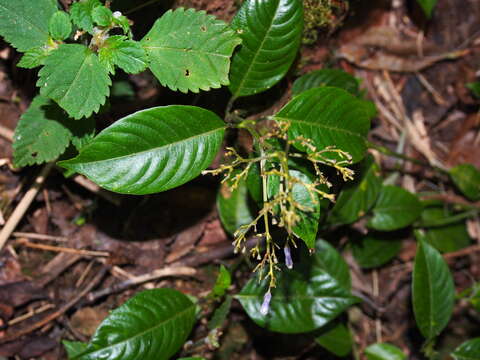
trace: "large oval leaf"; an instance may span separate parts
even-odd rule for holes
[[[85,351],[72,359],[79,360],[139,360],[167,360],[180,349],[190,333],[196,319],[195,317],[196,305],[185,295],[175,290],[169,289],[152,289],[138,294],[120,307],[112,311],[108,317],[102,322]]]
[[[418,246],[417,253],[415,259],[413,274],[412,292],[413,308],[417,325],[425,338],[431,339],[438,335],[446,326],[452,314],[455,300],[455,291],[453,279],[448,267],[440,253],[428,243],[421,241]]]
[[[222,21],[218,20],[202,11],[198,12],[193,9],[179,8],[173,11],[169,11],[156,21],[153,27],[141,41],[148,55],[150,68],[161,84],[173,90],[198,92],[200,89],[207,90],[229,84],[228,74],[230,66],[230,58],[234,49],[241,41],[237,34]]]
[[[288,134],[291,139],[308,137],[319,152],[327,147],[335,147],[350,154],[354,162],[360,161],[365,154],[366,146],[365,140],[370,126],[370,114],[365,101],[359,99],[342,89],[330,87],[322,87],[305,91],[291,101],[275,115],[276,121],[286,121],[290,123]],[[294,146],[303,151],[308,150],[305,146],[297,142]],[[338,159],[338,155],[334,152],[324,155],[333,159]]]
[[[175,106],[158,107],[140,111],[121,119],[100,133],[93,141],[83,148],[76,158],[58,163],[63,167],[83,174],[102,187],[115,192],[131,194],[146,194],[164,191],[181,185],[199,175],[202,170],[209,166],[220,147],[224,133],[224,122],[212,112],[197,107],[173,105]]]
[[[313,71],[306,74],[294,81],[292,88],[292,94],[297,95],[307,90],[318,87],[328,86],[341,88],[356,96],[360,96],[360,91],[359,87],[360,81],[352,75],[339,69],[320,69],[322,70]]]
[[[392,236],[388,234],[374,233],[366,236],[358,241],[354,241],[352,244],[352,252],[355,259],[360,266],[364,268],[373,268],[381,266],[385,264],[398,255],[401,249],[402,243],[401,239]]]
[[[284,77],[294,60],[301,42],[303,23],[303,12],[302,1],[298,0],[246,0],[232,21],[232,27],[239,32],[242,40],[242,48],[233,56],[230,78],[230,89],[234,98],[251,95],[267,90],[278,82]]]
[[[456,348],[451,355],[456,360],[469,360],[480,359],[480,337],[465,342]]]
[[[350,331],[345,324],[341,323],[337,323],[333,322],[320,330],[318,331],[322,331],[319,335],[315,334],[315,342],[317,343],[330,352],[340,357],[344,357],[348,355],[352,350],[353,342],[352,336]]]
[[[461,164],[454,167],[450,170],[450,175],[452,179],[455,184],[463,194],[471,200],[475,201],[480,199],[480,170],[475,167],[474,165],[466,163],[467,164]]]
[[[277,287],[273,289],[269,312],[264,316],[260,311],[264,295],[268,289],[269,281],[263,281],[259,282],[257,277],[252,278],[236,297],[241,303],[248,314],[257,324],[270,330],[285,333],[299,333],[312,331],[324,325],[336,317],[351,305],[357,302],[357,298],[353,297],[348,289],[344,286],[348,281],[345,276],[343,266],[334,265],[331,261],[333,255],[328,251],[322,251],[329,248],[321,241],[318,249],[313,256],[302,262],[294,265],[294,270],[283,269],[277,276]]]
[[[365,350],[365,354],[368,360],[406,360],[407,356],[397,347],[393,345],[386,343],[378,343],[368,346]]]
[[[217,207],[220,219],[225,229],[232,235],[233,235],[238,228],[242,225],[246,225],[253,221],[253,217],[250,210],[249,203],[249,196],[245,179],[239,182],[237,189],[231,190],[227,184],[222,184],[217,194]]]
[[[402,188],[395,186],[384,186],[382,188],[377,201],[373,210],[374,215],[368,224],[371,228],[382,231],[391,231],[403,228],[414,222],[420,215],[422,210],[422,206],[418,198],[413,194]]]

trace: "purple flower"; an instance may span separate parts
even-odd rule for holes
[[[293,261],[291,255],[290,248],[287,243],[284,248],[285,262],[286,265],[288,269],[292,269],[293,267]]]
[[[264,316],[268,314],[270,305],[271,297],[271,293],[269,289],[267,292],[268,293],[265,293],[262,305],[261,304],[260,313]]]

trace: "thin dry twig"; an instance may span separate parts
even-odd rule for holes
[[[49,310],[55,307],[55,305],[53,304],[47,304],[35,309],[32,309],[25,314],[19,316],[9,321],[7,325],[12,326],[16,324],[26,320],[45,311]]]
[[[65,237],[55,236],[44,234],[33,233],[27,232],[14,232],[11,234],[15,237],[20,238],[25,238],[37,240],[53,241],[60,242],[66,242],[69,240]]]
[[[18,239],[17,243],[27,247],[43,250],[49,251],[60,252],[68,253],[82,256],[101,257],[107,257],[110,255],[108,252],[100,251],[94,251],[79,249],[55,246],[43,244],[38,244],[30,242],[26,239]]]

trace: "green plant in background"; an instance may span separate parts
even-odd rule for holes
[[[416,195],[396,186],[384,184],[379,166],[365,151],[371,145],[366,139],[376,107],[364,98],[357,79],[339,70],[325,69],[304,75],[293,83],[293,98],[273,116],[260,118],[250,109],[235,108],[239,98],[252,96],[270,89],[285,77],[300,47],[304,25],[303,3],[299,0],[245,0],[230,25],[190,8],[165,12],[141,41],[134,40],[129,20],[96,0],[73,2],[69,12],[60,11],[55,1],[0,0],[0,34],[24,55],[18,66],[39,67],[39,94],[22,117],[15,132],[14,159],[16,166],[55,161],[71,143],[80,151],[76,157],[57,163],[70,173],[79,172],[106,189],[120,193],[141,195],[162,192],[184,184],[201,174],[224,175],[216,201],[221,221],[233,238],[235,249],[258,260],[253,277],[237,295],[229,294],[232,276],[224,266],[210,295],[195,300],[171,288],[143,291],[109,314],[88,344],[64,341],[70,358],[79,360],[108,359],[167,359],[179,352],[200,315],[197,307],[215,307],[209,314],[208,335],[201,343],[219,347],[220,333],[234,298],[239,301],[251,319],[268,330],[285,333],[307,333],[316,343],[338,356],[348,355],[353,349],[352,335],[341,314],[360,299],[352,295],[349,267],[328,239],[333,229],[364,221],[369,233],[350,239],[348,247],[361,268],[376,268],[389,262],[400,252],[401,240],[393,231],[413,227],[419,244],[415,260],[412,287],[415,318],[422,335],[426,338],[425,353],[433,358],[435,341],[451,317],[456,293],[450,272],[439,251],[454,251],[471,243],[465,228],[465,219],[478,214],[478,207],[453,208],[441,202],[423,203]],[[95,135],[94,114],[105,104],[114,72],[137,73],[149,68],[162,84],[173,90],[199,92],[228,85],[231,94],[223,119],[213,112],[194,106],[172,105],[142,110],[127,116]],[[460,165],[449,172],[454,184],[472,201],[480,197],[478,170],[470,165]],[[220,168],[207,170],[228,134],[234,139],[238,131],[246,131],[253,140],[253,150],[246,154],[235,140],[229,142]],[[381,343],[366,348],[368,359],[405,359],[405,355],[393,345]],[[451,356],[462,359],[478,352],[478,338],[461,345]],[[252,249],[246,248],[246,238],[258,240]],[[185,356],[196,353],[196,346],[184,349]],[[447,246],[441,241],[446,235],[453,238]]]
[[[349,3],[347,0],[305,0],[303,1],[305,12],[305,22],[303,40],[303,44],[313,44],[317,41],[319,30],[326,28],[332,30],[338,27],[342,21],[338,20],[348,11]]]

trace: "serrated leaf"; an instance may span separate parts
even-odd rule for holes
[[[233,56],[230,77],[231,84],[230,89],[234,98],[256,94],[269,89],[281,80],[285,75],[296,57],[300,45],[303,28],[303,11],[302,0],[267,0],[263,1],[253,0],[246,0],[232,21],[232,27],[239,33],[242,40],[242,45],[239,51]]]
[[[374,268],[379,267],[387,263],[400,253],[402,243],[401,239],[393,238],[388,234],[378,234],[374,233],[365,236],[357,241],[352,242],[352,252],[355,259],[360,266],[364,268]]]
[[[466,163],[467,164],[461,164],[456,166],[450,170],[450,175],[452,179],[455,184],[464,195],[471,200],[474,201],[480,200],[480,170],[475,167],[474,165]]]
[[[475,360],[480,359],[480,337],[473,339],[469,340],[457,347],[451,355],[456,360]]]
[[[195,322],[195,304],[185,295],[175,290],[163,288],[144,291],[139,293],[117,309],[113,310],[110,314],[101,324],[92,338],[86,351],[73,359],[77,360],[121,360],[167,360],[179,350],[187,338]]]
[[[68,359],[72,359],[77,356],[78,356],[86,350],[88,345],[87,343],[77,341],[73,341],[63,340],[62,342],[64,346],[68,356]]]
[[[61,44],[45,61],[45,65],[40,71],[37,86],[41,87],[41,94],[49,97],[58,103],[72,118],[79,119],[83,117],[88,117],[94,112],[98,112],[100,106],[104,104],[105,100],[109,93],[109,88],[111,81],[108,74],[108,70],[101,64],[96,54],[84,45],[76,44]]]
[[[315,336],[315,341],[324,348],[335,355],[341,357],[345,357],[352,351],[353,341],[350,330],[342,323],[334,323],[333,326],[327,325],[325,329],[321,329],[323,330],[321,334]]]
[[[290,139],[301,137],[309,138],[318,151],[322,150],[328,147],[335,147],[350,154],[353,162],[359,162],[363,157],[367,148],[365,141],[370,125],[370,119],[363,100],[358,99],[344,90],[331,87],[323,87],[305,91],[292,100],[274,116],[277,121],[286,121],[290,123],[288,134]],[[302,151],[311,151],[297,141],[294,146]],[[338,160],[338,155],[333,152],[324,154],[323,156]]]
[[[448,323],[452,314],[455,300],[455,289],[453,279],[449,269],[445,261],[439,252],[426,242],[422,241],[418,244],[417,253],[415,259],[413,272],[412,293],[413,309],[417,325],[424,337],[429,340],[437,336],[445,327]]]
[[[365,215],[370,210],[377,200],[381,187],[381,181],[378,175],[379,169],[372,156],[368,155],[359,165],[358,170],[355,168],[355,173],[354,180],[347,182],[341,191],[336,201],[331,213],[331,222],[337,224],[349,224],[354,222]]]
[[[71,142],[78,151],[79,151],[85,146],[92,141],[95,135],[95,120],[92,116],[91,118],[83,119],[80,121],[71,121],[68,123],[68,127],[71,132],[72,137],[71,138]]]
[[[335,318],[351,305],[357,302],[356,298],[351,295],[349,290],[342,286],[337,278],[341,279],[345,277],[342,268],[325,259],[325,242],[319,242],[319,247],[313,256],[304,258],[301,263],[295,264],[294,270],[283,269],[277,276],[277,285],[273,290],[268,314],[263,315],[260,311],[264,295],[267,291],[269,286],[269,281],[258,281],[257,277],[252,278],[235,298],[239,300],[250,318],[259,325],[273,331],[285,333],[299,333],[311,331],[319,328]],[[332,273],[332,269],[340,269],[340,273]]]
[[[430,18],[437,3],[437,0],[417,0],[418,3],[421,7],[428,19],[429,18]]]
[[[76,25],[80,28],[87,31],[87,32],[92,33],[94,24],[92,14],[93,9],[99,6],[103,6],[99,0],[80,0],[80,1],[73,3],[70,8],[70,13],[72,21]]]
[[[104,6],[98,6],[93,8],[91,13],[93,22],[97,24],[98,25],[106,27],[110,25],[113,21],[113,14],[111,10]]]
[[[20,60],[17,64],[17,67],[26,68],[31,69],[39,66],[44,65],[46,59],[50,53],[53,49],[46,46],[40,46],[26,51]]]
[[[29,108],[21,117],[15,131],[13,147],[14,151],[14,165],[17,167],[44,163],[55,159],[64,152],[70,142],[71,137],[71,133],[65,124],[68,120],[62,110],[54,103],[49,98],[39,95],[32,102]]]
[[[328,86],[341,88],[356,96],[360,96],[360,91],[359,87],[360,83],[359,79],[344,71],[337,69],[320,69],[322,70],[313,71],[306,74],[294,81],[292,88],[292,94],[295,96],[307,90],[318,87]]]
[[[397,230],[410,225],[420,216],[422,209],[421,203],[415,195],[402,188],[395,186],[383,186],[380,193],[376,204],[373,209],[373,218],[369,221],[368,226],[376,230],[383,231],[390,231]]]
[[[110,73],[115,73],[114,66],[118,66],[127,73],[136,74],[146,69],[147,65],[147,55],[140,43],[132,40],[128,40],[126,36],[122,36],[116,35],[117,36],[112,36],[105,41],[99,52],[99,60],[108,68]]]
[[[406,360],[407,357],[400,349],[393,345],[386,343],[378,343],[368,346],[365,350],[365,354],[368,360]]]
[[[49,41],[48,25],[50,17],[57,11],[56,1],[52,0],[38,0],[34,1],[28,0],[0,0],[0,35],[15,48],[22,52],[26,51],[33,48],[45,45]]]
[[[199,175],[201,171],[210,165],[219,149],[223,138],[225,125],[219,117],[210,111],[191,106],[174,106],[157,107],[137,112],[119,120],[98,134],[92,142],[83,148],[76,158],[58,163],[63,167],[83,174],[99,185],[112,191],[131,194],[145,194],[163,191],[179,186]]]
[[[54,40],[63,40],[67,39],[70,35],[72,31],[72,26],[69,14],[63,11],[56,11],[51,17],[49,21],[49,32]]]
[[[130,29],[130,25],[129,21],[127,17],[123,15],[119,11],[115,11],[112,15],[113,15],[113,23],[119,27],[122,28],[123,31],[126,35],[128,33],[131,39],[132,35]]]
[[[248,201],[248,192],[246,184],[246,181],[240,181],[237,188],[232,191],[228,184],[222,184],[217,194],[217,207],[220,219],[226,231],[232,235],[233,235],[240,226],[249,224],[253,219]]]
[[[167,11],[161,18],[157,20],[152,28],[141,41],[148,55],[150,68],[162,85],[182,92],[207,90],[229,84],[228,75],[230,64],[230,58],[234,49],[241,41],[234,31],[229,28],[227,24],[204,12],[190,9],[179,8],[173,11]]]

